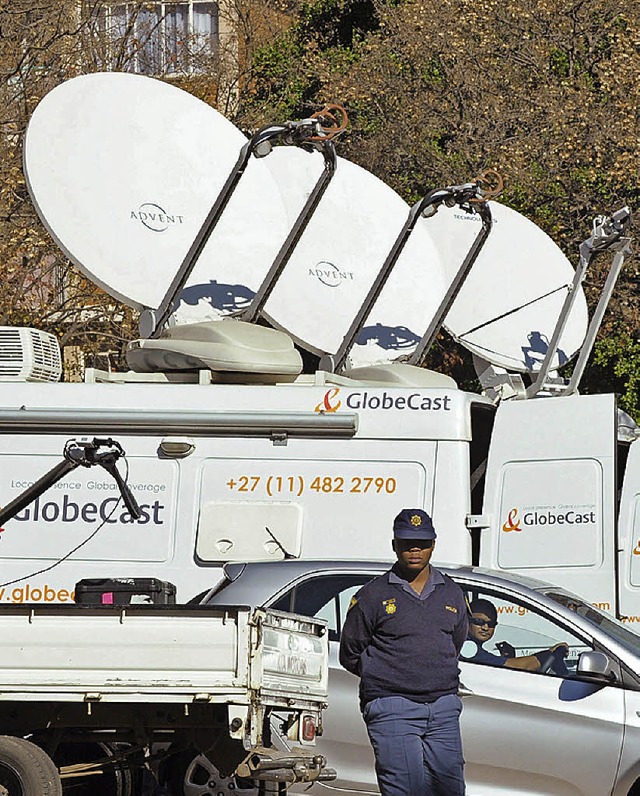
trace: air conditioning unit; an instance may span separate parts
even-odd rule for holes
[[[56,382],[60,380],[62,373],[62,366],[60,346],[55,336],[47,332],[27,327],[14,327],[0,326],[0,382],[15,381]]]

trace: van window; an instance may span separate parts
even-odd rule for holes
[[[471,513],[475,515],[482,515],[484,497],[486,470],[492,430],[495,417],[495,406],[471,403],[471,441],[469,446],[470,464],[470,499]],[[472,564],[479,565],[480,540],[481,529],[475,527],[471,530],[472,546]]]

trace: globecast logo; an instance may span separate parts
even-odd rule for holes
[[[315,408],[315,412],[319,412],[334,413],[341,407],[341,400],[335,400],[340,392],[340,388],[332,388],[326,392],[323,399]]]
[[[349,409],[388,410],[392,409],[401,410],[426,411],[451,411],[451,397],[447,395],[443,396],[427,396],[416,392],[409,395],[393,395],[385,391],[380,394],[372,394],[367,391],[349,392],[343,401]],[[338,398],[342,388],[332,388],[326,392],[322,400],[315,408],[315,412],[336,412],[342,404],[342,400]]]
[[[63,494],[61,501],[57,500],[41,502],[40,497],[13,518],[17,522],[74,523],[80,520],[90,524],[100,522],[111,524],[121,523],[126,524],[136,523],[142,525],[150,523],[156,525],[163,525],[165,506],[157,500],[151,504],[143,504],[139,506],[141,513],[141,518],[135,521],[127,510],[118,511],[117,506],[120,497],[109,497],[97,502],[87,502],[79,503],[70,499],[71,495]]]
[[[524,526],[568,525],[591,524],[596,524],[596,514],[594,510],[586,511],[577,511],[573,508],[565,509],[565,507],[557,508],[548,508],[525,511],[520,518],[521,510],[515,507],[509,510],[507,518],[502,527],[502,532],[521,532]]]
[[[520,521],[521,520],[517,519],[518,515],[518,509],[514,508],[509,512],[507,521],[502,525],[502,531],[507,532],[515,531],[519,532],[522,530],[520,526]]]

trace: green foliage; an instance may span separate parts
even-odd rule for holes
[[[339,154],[371,170],[412,204],[432,188],[471,179],[486,167],[502,172],[506,187],[501,199],[545,230],[575,264],[579,245],[590,233],[593,218],[628,204],[633,208],[640,204],[637,170],[640,153],[635,96],[640,75],[640,6],[609,0],[492,0],[478,5],[465,0],[441,0],[437,8],[423,0],[303,0],[287,34],[287,46],[276,52],[279,72],[254,72],[257,95],[275,105],[283,100],[292,114],[329,101],[344,102],[350,114],[351,129],[338,143]],[[632,414],[640,411],[636,395],[640,376],[640,304],[637,293],[640,265],[635,255],[626,262],[583,382],[586,391],[613,390],[621,395],[621,404]],[[594,307],[606,268],[598,259],[584,285],[589,305]],[[442,338],[438,364],[450,372],[464,365],[464,357],[452,352],[452,341]],[[261,84],[269,87],[265,95],[259,95]]]
[[[366,35],[377,29],[378,21],[373,0],[306,0],[298,6],[291,26],[272,40],[258,47],[252,55],[252,69],[253,79],[249,80],[249,90],[242,95],[239,119],[254,118],[257,112],[265,119],[298,118],[332,100],[321,97],[324,79],[329,73],[346,73],[358,58],[358,45]]]
[[[583,380],[582,392],[613,392],[618,394],[620,406],[633,417],[636,422],[640,422],[640,340],[633,338],[626,329],[612,331],[596,343],[590,367]]]
[[[259,83],[246,98],[247,104],[262,105],[268,103],[273,110],[272,119],[286,118],[294,118],[318,89],[318,82],[314,75],[299,67],[293,68],[293,64],[300,65],[304,58],[304,50],[299,38],[294,31],[288,31],[258,50],[254,57],[254,67],[261,76]]]
[[[334,47],[350,47],[363,35],[377,29],[377,17],[373,0],[307,0],[302,6],[296,28],[299,36],[305,40],[314,39],[322,50]]]
[[[549,58],[550,71],[555,77],[564,78],[568,78],[570,75],[570,62],[568,54],[564,49],[555,48],[550,51]]]

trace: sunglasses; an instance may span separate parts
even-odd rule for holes
[[[407,539],[396,537],[395,541],[398,546],[403,548],[410,549],[414,547],[418,547],[422,549],[428,549],[433,546],[434,540],[432,539],[422,539],[418,540],[414,539]]]
[[[469,617],[469,621],[474,625],[479,626],[487,626],[490,628],[494,628],[498,625],[497,621],[491,621],[474,617]]]

